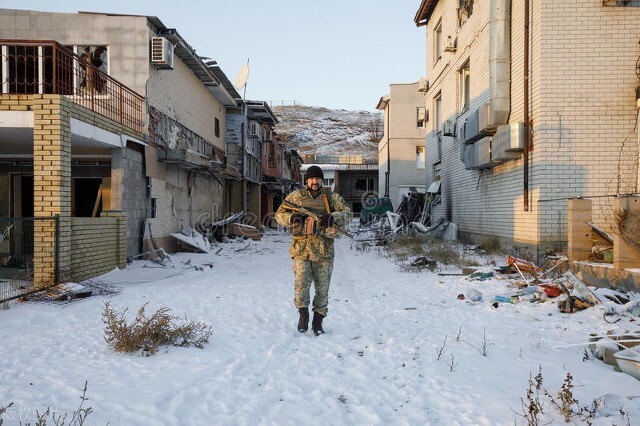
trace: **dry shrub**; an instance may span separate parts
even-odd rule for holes
[[[142,355],[149,356],[155,354],[160,346],[169,345],[185,347],[192,346],[203,348],[208,341],[213,332],[211,327],[202,322],[194,322],[190,320],[172,315],[167,307],[161,307],[148,318],[145,310],[147,303],[140,307],[134,320],[129,325],[125,317],[128,307],[121,312],[115,311],[107,301],[102,315],[105,326],[105,341],[117,352],[125,352],[130,353],[140,351]]]
[[[623,211],[616,213],[615,219],[618,230],[621,237],[626,243],[634,247],[635,249],[640,250],[640,214],[633,212],[628,212],[623,210]]]
[[[484,238],[478,245],[478,248],[488,253],[496,253],[500,252],[501,248],[499,239],[494,236]]]
[[[397,262],[405,262],[418,257],[424,257],[431,261],[443,265],[453,265],[461,267],[468,266],[474,266],[478,263],[461,255],[463,251],[460,245],[453,242],[440,239],[428,236],[400,236],[387,246],[387,250],[395,258]],[[409,265],[408,270],[414,269]]]

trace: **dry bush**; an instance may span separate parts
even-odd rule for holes
[[[431,261],[436,262],[442,265],[454,265],[459,267],[472,266],[477,266],[477,262],[473,260],[465,258],[462,254],[461,246],[455,242],[447,241],[428,236],[400,236],[385,248],[399,262],[403,262],[416,257],[424,257]],[[412,269],[410,264],[407,268]]]
[[[633,212],[628,212],[623,210],[623,211],[617,213],[615,217],[615,221],[618,228],[618,231],[621,237],[624,241],[638,250],[640,250],[640,214]]]
[[[492,254],[499,253],[501,249],[500,240],[496,237],[492,236],[484,238],[478,245],[478,248],[488,253]]]
[[[88,386],[88,382],[85,381],[84,389],[81,397],[80,398],[81,401],[77,409],[73,412],[68,424],[70,426],[81,426],[85,424],[86,419],[93,411],[91,407],[84,408],[84,403],[89,400],[86,396]],[[50,420],[54,426],[65,426],[67,419],[67,414],[58,414],[48,407],[45,411],[41,413],[37,410],[35,410],[36,426],[46,426]],[[11,403],[5,407],[0,407],[0,426],[3,425],[2,415],[14,404]],[[24,426],[30,426],[32,423],[25,423]],[[21,421],[19,425],[24,425]]]
[[[169,345],[185,347],[192,346],[203,348],[208,341],[213,332],[211,327],[202,322],[194,322],[185,318],[176,317],[170,313],[168,308],[162,307],[148,318],[145,310],[147,303],[140,307],[134,320],[129,325],[125,317],[128,307],[121,312],[115,311],[107,301],[102,315],[105,326],[105,341],[117,352],[125,352],[130,353],[140,351],[142,355],[149,356],[155,354],[160,346]]]

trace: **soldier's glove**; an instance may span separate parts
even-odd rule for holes
[[[323,215],[320,220],[320,224],[325,227],[328,228],[334,225],[334,217],[331,215]]]
[[[291,214],[289,221],[292,224],[300,224],[304,223],[304,222],[308,216],[307,214],[301,213],[296,212]]]

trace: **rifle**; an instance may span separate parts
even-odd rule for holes
[[[289,211],[301,213],[306,215],[310,217],[315,221],[320,222],[321,218],[318,214],[304,207],[286,200],[281,202],[281,206],[284,210]],[[347,231],[341,228],[334,224],[335,229],[337,229],[341,233],[353,239],[353,235]]]

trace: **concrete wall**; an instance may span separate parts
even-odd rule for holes
[[[473,241],[495,236],[504,243],[526,248],[534,258],[546,249],[566,246],[567,234],[566,198],[634,192],[637,175],[637,131],[634,127],[636,113],[635,100],[637,45],[640,17],[640,9],[632,7],[603,7],[601,0],[580,0],[570,7],[554,1],[533,2],[531,13],[530,114],[533,125],[529,180],[530,186],[529,212],[523,209],[523,158],[503,163],[485,171],[466,170],[460,158],[460,137],[440,136],[442,153],[442,204],[433,209],[433,218],[445,217],[458,224],[459,234]],[[439,1],[426,27],[427,41],[427,75],[430,85],[425,104],[431,112],[427,138],[427,168],[437,163],[438,136],[435,130],[434,107],[436,95],[442,95],[442,121],[450,119],[456,123],[458,131],[470,112],[489,100],[489,9],[492,1],[474,3],[473,14],[462,27],[457,27],[456,0]],[[524,121],[523,5],[512,1],[511,46],[511,103],[510,122]],[[433,58],[433,30],[442,21],[444,40],[449,34],[457,38],[456,52],[444,52],[436,63]],[[471,104],[469,111],[462,111],[459,96],[459,71],[467,60],[470,64],[471,86]],[[610,227],[612,198],[594,198],[594,221],[605,229]]]

